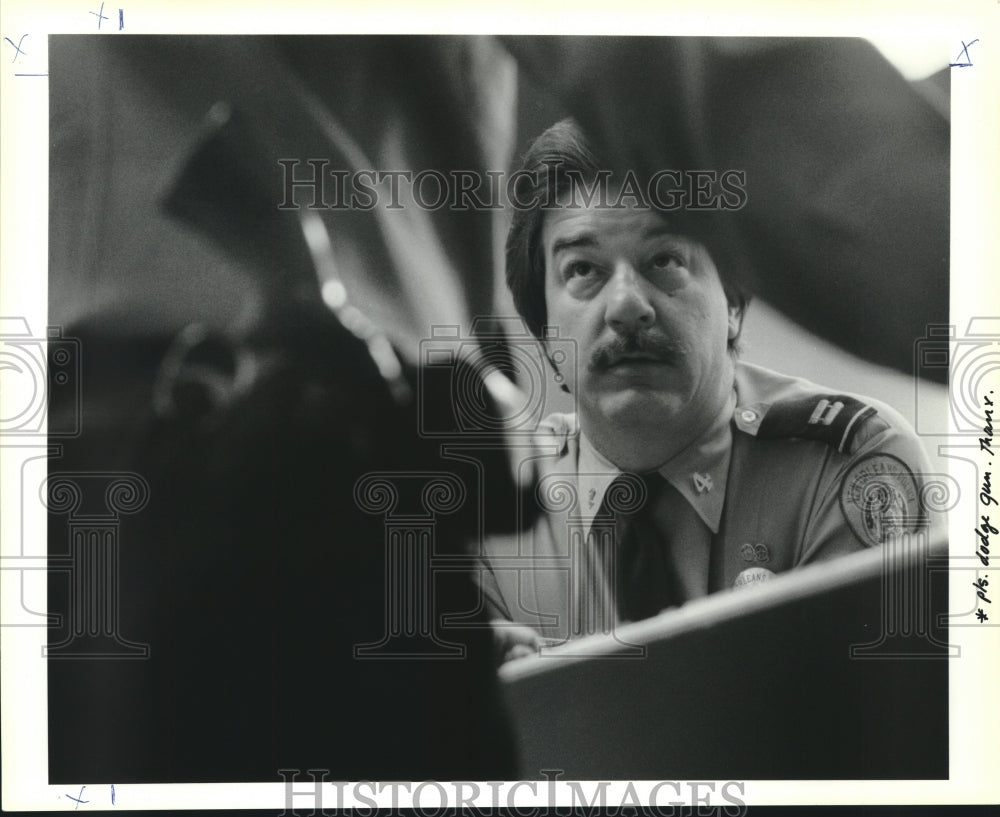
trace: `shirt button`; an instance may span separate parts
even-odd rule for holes
[[[741,412],[741,419],[745,422],[750,423],[754,422],[757,418],[757,413],[750,409],[746,409]]]

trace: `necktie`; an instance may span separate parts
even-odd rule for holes
[[[675,576],[668,553],[670,543],[666,541],[664,527],[656,524],[655,518],[658,510],[667,498],[665,494],[675,490],[656,471],[639,476],[646,490],[646,501],[635,511],[620,511],[616,513],[615,596],[618,615],[621,620],[634,621],[650,617],[677,603],[678,595]]]

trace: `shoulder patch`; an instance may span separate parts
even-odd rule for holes
[[[840,486],[840,506],[856,537],[868,546],[882,545],[891,535],[919,529],[924,523],[917,482],[913,474],[903,461],[891,454],[875,453],[859,459],[845,474]]]
[[[760,423],[757,438],[772,439],[794,437],[821,441],[844,453],[850,453],[855,436],[863,425],[878,413],[875,408],[852,397],[844,395],[813,395],[809,397],[779,402],[770,406]]]

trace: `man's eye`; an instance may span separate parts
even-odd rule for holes
[[[682,265],[679,259],[673,255],[665,253],[661,253],[653,257],[651,263],[652,267],[657,270],[669,270],[678,267]]]
[[[596,271],[595,266],[589,262],[581,261],[577,261],[568,265],[565,272],[567,279],[574,278],[582,278],[592,276]]]

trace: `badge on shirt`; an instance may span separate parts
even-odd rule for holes
[[[712,491],[714,487],[714,484],[711,475],[707,473],[694,472],[692,475],[692,481],[698,493],[701,494]]]
[[[916,479],[903,461],[891,454],[875,453],[861,459],[846,474],[841,484],[840,497],[841,508],[855,535],[865,544],[872,546],[884,544],[890,536],[922,527],[924,521]]]
[[[776,575],[771,571],[761,567],[753,567],[746,569],[739,573],[734,582],[733,587],[738,588],[750,586],[758,586],[771,580]]]
[[[743,544],[740,549],[740,554],[743,560],[749,562],[768,562],[770,558],[769,548],[764,543],[748,543]]]

